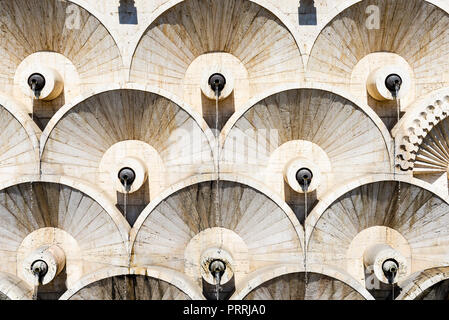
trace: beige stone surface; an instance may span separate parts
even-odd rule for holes
[[[122,65],[120,53],[114,40],[100,21],[86,10],[67,1],[41,0],[22,0],[17,1],[3,1],[0,5],[1,18],[0,25],[1,35],[0,54],[2,58],[0,63],[2,92],[7,93],[13,91],[15,70],[28,55],[41,51],[50,51],[59,53],[67,57],[75,66],[84,86],[100,85],[106,82],[115,82],[120,81]],[[30,12],[33,12],[33,19],[29,18]]]
[[[30,286],[24,281],[18,278],[12,274],[6,273],[0,273],[0,288],[1,296],[0,300],[31,300],[32,295],[33,291],[32,287]]]
[[[338,86],[348,86],[352,70],[357,63],[367,55],[374,52],[385,51],[398,54],[408,62],[414,73],[416,84],[416,94],[421,95],[448,85],[445,71],[449,66],[445,55],[440,52],[448,45],[447,26],[449,18],[445,11],[425,1],[417,0],[402,0],[393,2],[382,0],[375,1],[361,1],[340,13],[329,22],[316,39],[307,66],[307,79],[311,81],[317,81],[334,84]],[[370,21],[365,11],[370,4],[377,7],[379,12],[378,27],[368,28]],[[442,75],[436,78],[434,74]]]
[[[365,255],[374,245],[389,246],[402,264],[398,284],[402,291],[395,299],[447,299],[449,255],[447,221],[449,210],[448,168],[449,164],[448,116],[449,104],[449,2],[441,0],[315,0],[316,24],[300,24],[304,0],[136,0],[124,5],[124,1],[69,0],[0,0],[0,260],[0,299],[32,299],[33,288],[24,268],[39,247],[56,245],[64,251],[65,267],[50,280],[51,289],[40,288],[39,299],[203,299],[203,281],[214,282],[207,266],[211,259],[222,258],[229,268],[222,280],[235,279],[234,299],[379,299],[378,289],[368,288]],[[42,72],[48,81],[41,100],[33,100],[26,80],[31,72]],[[391,72],[399,73],[406,81],[396,103],[384,85],[383,78]],[[207,80],[214,71],[223,73],[228,81],[217,107]],[[132,167],[138,176],[129,193],[123,191],[116,174],[124,166]],[[309,190],[305,194],[294,176],[300,167],[309,167],[315,175]]]
[[[217,206],[217,183],[213,181],[207,181],[199,184],[194,184],[177,191],[157,205],[151,212],[144,213],[146,218],[139,221],[132,249],[132,266],[147,265],[167,266],[181,272],[185,271],[185,251],[189,246],[190,239],[210,228],[220,227],[235,232],[247,246],[248,272],[271,264],[284,263],[299,263],[301,259],[301,240],[291,220],[292,216],[287,214],[265,195],[248,186],[229,181],[219,181],[218,196],[220,202]],[[227,251],[236,258],[236,263],[241,263],[237,258],[240,248],[228,242],[232,239],[217,231],[214,235],[219,243],[211,243],[211,248],[217,247]],[[192,280],[200,284],[201,276],[197,272]],[[200,252],[210,248],[203,247],[198,242]],[[239,202],[228,200],[240,198]],[[191,263],[200,264],[200,260]],[[236,278],[236,284],[242,279]],[[235,270],[240,268],[236,265]]]
[[[124,275],[122,276],[116,276],[100,280],[85,287],[72,296],[69,300],[188,300],[188,296],[175,287],[161,280],[137,275]]]
[[[307,287],[305,284],[305,273],[295,273],[282,276],[269,281],[254,290],[245,297],[245,300],[363,300],[363,297],[344,283],[324,275],[312,273],[307,273]]]
[[[384,226],[397,231],[401,236],[394,242],[394,246],[405,245],[404,240],[398,241],[403,237],[410,248],[410,254],[405,248],[400,249],[406,257],[411,257],[409,269],[411,273],[428,268],[447,265],[448,249],[446,239],[446,225],[445,221],[449,207],[446,201],[429,191],[418,186],[404,182],[384,181],[361,185],[337,199],[323,212],[316,211],[311,214],[309,224],[310,228],[308,242],[309,258],[315,263],[320,262],[337,267],[345,265],[348,272],[352,272],[349,266],[349,250],[352,250],[353,242],[360,232],[375,226]],[[366,233],[364,242],[368,240],[369,233]],[[388,243],[386,238],[383,243]]]
[[[143,146],[137,153],[128,152],[128,156],[135,156],[146,164],[150,182],[151,197],[157,196],[157,190],[163,190],[172,184],[180,181],[202,170],[212,170],[213,166],[211,150],[207,134],[202,129],[204,124],[200,122],[187,110],[159,94],[131,89],[103,91],[72,107],[61,109],[44,132],[41,142],[42,173],[48,175],[64,175],[73,177],[95,185],[107,193],[113,202],[116,194],[115,184],[111,181],[110,176],[117,176],[119,172],[112,172],[115,167],[113,163],[120,164],[120,152],[108,156],[109,150],[115,145],[125,140],[132,150],[131,140],[140,141],[149,147],[149,154],[145,154]],[[105,160],[110,165],[104,165]],[[123,146],[119,150],[127,148]]]
[[[439,267],[437,268],[432,268],[421,271],[414,274],[402,284],[404,289],[401,293],[398,299],[406,300],[421,299],[425,300],[428,295],[432,296],[432,291],[438,290],[438,284],[443,284],[448,277],[448,267]],[[433,299],[441,300],[447,298],[447,293],[446,296],[434,297]],[[431,288],[435,285],[435,289]]]
[[[188,69],[192,62],[201,55],[211,52],[225,52],[231,54],[241,61],[248,73],[249,91],[251,96],[261,92],[268,86],[276,86],[291,82],[301,82],[303,73],[302,62],[299,50],[294,38],[278,18],[267,10],[249,1],[236,0],[228,1],[208,1],[189,0],[177,5],[165,12],[151,24],[139,42],[134,55],[130,73],[130,80],[159,86],[181,97],[180,89]],[[214,26],[219,24],[227,33],[217,33]],[[236,95],[239,88],[235,88]]]
[[[305,270],[303,265],[291,264],[283,264],[265,267],[251,273],[245,280],[245,286],[237,290],[230,299],[233,300],[248,298],[278,299],[282,297],[287,300],[294,299],[320,299],[324,300],[331,299],[341,300],[346,296],[347,299],[359,299],[374,300],[373,296],[359,283],[351,276],[340,269],[320,264],[309,264]],[[337,290],[325,290],[328,285]],[[309,288],[309,280],[313,280],[311,284]],[[307,273],[307,286],[305,279]]]
[[[46,52],[39,51],[27,56],[20,64],[17,68],[14,75],[14,97],[28,108],[24,111],[34,114],[45,113],[52,115],[58,107],[61,107],[61,101],[66,102],[72,101],[84,90],[77,69],[70,59],[60,53],[44,51]],[[40,94],[40,98],[46,98],[46,100],[54,100],[59,97],[57,101],[42,103],[45,107],[44,110],[39,110],[38,106],[33,106],[36,102],[32,91],[27,82],[30,75],[35,73],[42,74],[46,80],[46,85],[44,89]],[[55,73],[58,81],[49,87],[47,82],[53,78]]]
[[[366,280],[365,271],[366,267],[374,266],[372,264],[377,257],[378,250],[371,250],[378,246],[387,246],[394,250],[395,250],[402,261],[404,268],[401,268],[400,277],[403,279],[410,275],[410,268],[412,255],[409,243],[399,232],[394,229],[384,226],[374,226],[364,229],[360,232],[352,239],[346,254],[346,270],[364,285]],[[376,278],[381,281],[385,281],[385,276],[382,274],[376,274]],[[375,254],[368,258],[370,251],[374,251]],[[387,255],[391,257],[388,252]]]
[[[125,240],[109,214],[94,200],[82,192],[67,186],[52,183],[30,182],[9,187],[0,191],[0,200],[2,209],[0,213],[2,221],[1,228],[3,234],[0,254],[3,262],[1,271],[16,275],[25,281],[29,278],[24,276],[23,261],[29,254],[43,245],[59,245],[62,249],[67,251],[66,271],[70,273],[68,277],[68,285],[78,279],[83,275],[108,266],[118,266],[126,264],[127,257]],[[71,279],[74,275],[77,279]]]
[[[234,116],[223,130],[223,145],[221,170],[226,171],[235,171],[244,176],[250,176],[264,182],[282,197],[284,197],[283,177],[285,164],[297,157],[309,159],[315,163],[323,163],[321,184],[316,187],[318,198],[331,188],[354,178],[369,173],[386,173],[390,170],[389,142],[387,137],[383,138],[382,125],[377,126],[376,120],[371,119],[365,112],[350,101],[336,94],[322,90],[305,88],[283,91],[269,96]],[[323,151],[310,154],[306,148],[286,146],[281,158],[277,155],[285,144],[294,143],[299,145],[303,141],[308,141]],[[243,148],[233,153],[236,144]],[[350,131],[345,124],[350,125]]]

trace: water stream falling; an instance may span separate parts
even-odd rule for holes
[[[215,73],[210,76],[208,83],[215,94],[215,136],[216,150],[215,154],[216,156],[215,169],[217,177],[216,180],[216,193],[214,201],[215,205],[215,223],[216,227],[223,227],[222,221],[220,187],[220,145],[219,140],[220,136],[219,123],[219,100],[220,94],[224,87],[225,87],[226,81],[225,77],[219,73]],[[219,300],[219,294],[221,290],[221,278],[226,267],[225,263],[220,260],[215,260],[210,264],[209,269],[215,281],[215,291],[216,299]],[[219,254],[223,245],[223,233],[219,231],[218,235],[220,244],[218,251]],[[211,198],[212,196],[212,189],[211,191]]]
[[[397,85],[395,87],[395,91],[394,98],[396,102],[397,114],[397,123],[399,123],[400,117],[400,108],[401,108],[399,96],[398,95],[400,87],[401,86]],[[401,181],[398,181],[398,209],[400,205],[401,189]],[[396,153],[395,155],[394,162],[395,160],[394,167],[394,171],[395,173],[396,163]],[[396,146],[394,149],[396,150]]]
[[[215,275],[215,286],[216,300],[219,300],[220,284],[221,278],[219,272],[216,272]]]
[[[38,100],[40,98],[41,92],[45,86],[46,82],[46,81],[43,75],[38,73],[32,73],[34,74],[30,75],[27,81],[28,85],[33,92],[34,94],[33,100],[33,104],[34,104],[34,100]],[[34,114],[33,109],[32,107],[31,117],[34,122]]]
[[[391,284],[392,292],[392,300],[395,300],[394,293],[394,283]]]
[[[399,123],[400,117],[400,108],[401,108],[399,95],[400,85],[402,85],[398,82],[395,82],[395,91],[393,95],[394,99],[396,103],[397,115],[397,124]],[[398,211],[399,211],[401,199],[401,182],[402,181],[398,180],[398,189],[397,200],[398,206],[397,204]],[[396,146],[394,146],[394,177],[396,180]],[[391,284],[392,296],[392,300],[395,300],[394,291],[394,282],[393,280]]]
[[[307,260],[307,252],[306,229],[306,222],[308,211],[308,190],[312,180],[313,174],[311,170],[304,167],[299,169],[296,173],[296,179],[300,186],[304,192],[304,224],[303,222],[304,231],[303,257],[304,258],[303,262],[304,272],[305,277],[304,280],[305,285],[304,290],[304,294],[306,295],[308,287],[308,283]]]
[[[220,203],[221,205],[219,182],[220,184],[220,153],[219,138],[220,134],[219,125],[219,111],[218,107],[219,103],[218,104],[220,94],[218,85],[215,90],[215,114],[216,112],[215,121],[216,137],[216,141],[217,147],[216,145],[217,165],[216,167],[217,171],[217,178],[216,184],[217,186],[215,203],[216,201],[216,210],[217,216],[216,215],[217,222],[216,220],[216,225],[220,227],[222,226],[221,219],[221,208]],[[219,272],[215,272],[214,276],[215,278],[215,282],[216,300],[219,300],[220,284],[221,276]],[[220,238],[221,248],[223,245],[223,238],[220,233]]]
[[[34,273],[35,278],[34,279],[34,286],[32,300],[37,300],[38,289],[39,285],[40,279],[39,273]],[[30,183],[30,207],[29,207],[31,215],[33,215],[33,185],[31,180]]]
[[[125,180],[124,183],[124,187],[125,191],[124,196],[124,215],[126,222],[127,220],[127,201],[129,190],[129,188],[127,184],[127,180]],[[127,295],[128,297],[127,282],[127,278],[125,274],[124,287],[124,295],[123,300],[128,300]]]
[[[34,276],[34,287],[32,299],[37,301],[38,297],[38,288],[41,282],[41,280],[46,274],[48,270],[48,266],[45,261],[41,260],[37,260],[32,263],[31,267],[31,271]]]
[[[32,300],[37,300],[38,289],[39,285],[40,278],[38,273],[36,273],[34,274],[35,278],[33,294]],[[33,197],[33,183],[34,182],[30,181],[30,213],[32,217],[33,215],[33,202],[34,204]]]
[[[39,273],[35,273],[34,276],[35,276],[34,287],[33,293],[32,300],[37,300],[38,296],[38,290],[40,282],[40,277]]]
[[[32,99],[33,101],[33,106],[31,108],[31,116],[33,123],[34,121],[34,106],[35,100],[38,100],[38,97],[35,95],[37,94],[35,94]],[[34,84],[31,88],[34,93],[35,91],[35,87]]]
[[[215,294],[216,300],[220,300],[221,283],[221,279],[225,271],[226,267],[225,263],[221,260],[215,260],[210,263],[209,267],[209,271],[210,271],[213,277],[215,284]]]
[[[124,289],[123,300],[129,300],[128,297],[128,280],[129,280],[127,275],[125,275],[123,283],[124,283]]]
[[[215,200],[216,208],[216,224],[217,226],[221,226],[220,221],[220,215],[221,217],[220,208],[220,194],[219,189],[220,175],[220,162],[219,155],[220,151],[219,142],[219,111],[218,109],[219,93],[220,95],[218,86],[216,86],[215,91],[215,126],[216,136],[215,134],[216,142],[216,152],[217,160],[216,169],[217,173],[216,190],[216,196]]]
[[[220,185],[220,148],[219,139],[220,135],[219,124],[219,103],[220,89],[218,85],[215,88],[215,113],[216,145],[216,150],[217,160],[216,169],[217,173],[216,188],[216,196],[215,200],[216,208],[216,227],[222,227],[221,208]],[[223,245],[223,236],[220,232],[220,249]]]
[[[136,175],[133,169],[129,167],[124,167],[119,171],[118,176],[119,179],[124,189],[124,208],[123,206],[124,216],[127,221],[127,204],[128,200],[129,192],[134,181],[136,177]]]
[[[305,284],[305,291],[304,293],[306,296],[308,284],[307,263],[307,249],[306,236],[304,231],[304,264]],[[308,184],[307,180],[304,180],[304,193],[305,197],[304,202],[304,230],[305,232],[306,221],[308,210],[307,194],[308,188]]]
[[[391,294],[392,300],[395,300],[394,290],[394,286],[395,278],[398,272],[399,267],[398,263],[394,260],[388,259],[383,263],[382,267],[384,274],[388,281],[388,282],[391,286]]]

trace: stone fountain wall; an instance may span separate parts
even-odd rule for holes
[[[449,195],[448,190],[449,142],[449,3],[444,0],[252,0],[102,0],[3,0],[0,5],[0,195],[0,299],[32,299],[34,287],[29,260],[39,256],[54,262],[53,275],[38,287],[38,299],[205,299],[204,287],[213,283],[208,267],[212,259],[221,259],[227,266],[222,279],[231,299],[443,299],[449,295]],[[400,267],[393,284],[388,283],[377,260],[384,256],[395,260]],[[207,81],[216,71],[226,77],[226,86],[217,100]],[[29,75],[41,73],[47,81],[38,100],[27,83]],[[397,100],[385,87],[384,78],[397,73],[403,81]],[[124,167],[133,169],[136,178],[128,191],[124,189],[117,174]],[[303,167],[314,173],[307,190],[303,189],[294,174]],[[43,255],[42,248],[57,247],[63,251],[63,258]],[[369,255],[380,244],[389,250]]]

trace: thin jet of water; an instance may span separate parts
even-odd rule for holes
[[[34,182],[30,181],[30,207],[31,215],[33,215],[33,201],[34,203],[33,198],[33,183]]]
[[[395,98],[397,110],[397,122],[399,122],[400,118],[400,100],[398,96],[399,91],[399,87],[397,85],[396,87]],[[400,204],[401,188],[401,183],[402,182],[398,181],[398,209]],[[396,157],[395,160],[396,162]],[[396,168],[396,163],[395,166]]]
[[[399,92],[400,86],[396,84],[395,89],[395,93],[394,98],[396,103],[397,115],[397,123],[399,123],[400,117],[400,110],[401,104],[400,106]],[[398,211],[399,211],[401,200],[401,182],[399,179],[398,184],[398,193],[397,200],[398,206],[397,204]],[[395,300],[394,293],[394,282],[393,280],[391,285],[392,291],[392,300]],[[396,156],[395,154],[394,161],[395,161],[394,166],[394,174],[396,171]],[[395,146],[394,151],[396,148]]]
[[[217,147],[216,145],[217,165],[217,191],[216,195],[217,211],[217,220],[219,217],[220,213],[219,210],[218,212],[220,199],[219,198],[219,175],[220,171],[219,154],[219,142],[218,144],[219,134],[218,126],[219,120],[218,107],[219,95],[219,91],[217,86],[215,94],[215,110],[216,114],[215,119],[216,141]],[[218,227],[218,222],[217,225]]]
[[[125,180],[124,183],[124,187],[125,191],[124,196],[124,215],[126,221],[127,219],[127,200],[128,194],[129,190],[128,192],[127,180]]]
[[[392,285],[392,300],[395,300],[394,293],[394,283],[392,283],[391,287]]]
[[[124,280],[124,295],[123,300],[128,300],[128,277],[129,276],[125,275]]]
[[[216,142],[216,151],[217,163],[216,168],[217,172],[216,189],[216,196],[215,200],[216,208],[216,227],[222,227],[221,214],[220,184],[220,153],[219,138],[220,134],[219,127],[219,96],[220,94],[218,86],[215,89],[215,110],[216,114],[215,118]],[[223,239],[220,233],[220,242],[223,246]]]
[[[39,273],[36,273],[34,274],[35,278],[34,287],[32,299],[35,300],[37,300],[38,293],[38,289],[40,281],[39,276],[40,278]]]
[[[216,272],[215,275],[215,286],[216,296],[216,300],[219,300],[220,282],[221,281],[219,272]]]

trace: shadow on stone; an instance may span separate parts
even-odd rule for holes
[[[302,0],[300,1],[300,5],[298,8],[298,17],[299,25],[317,25],[317,13],[316,8],[314,5],[314,0]]]
[[[118,7],[119,19],[119,23],[122,24],[126,24],[137,25],[138,23],[137,13],[137,9],[135,6],[135,1],[133,0],[120,0],[120,6]]]

